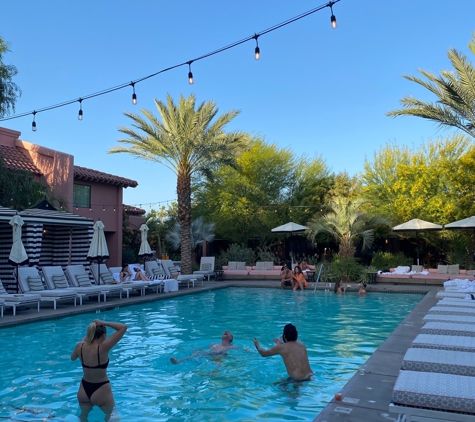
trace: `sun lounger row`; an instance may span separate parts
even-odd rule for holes
[[[475,421],[475,326],[475,308],[471,306],[463,306],[464,299],[460,296],[447,296],[441,293],[455,295],[459,292],[439,292],[436,296],[442,300],[423,317],[424,325],[403,358],[402,369],[396,381],[389,410],[400,415],[398,421]]]

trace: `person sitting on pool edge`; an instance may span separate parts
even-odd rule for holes
[[[291,267],[291,263],[288,261],[282,266],[281,271],[281,289],[284,289],[285,286],[288,285],[292,286],[293,274]]]
[[[194,352],[192,355],[179,359],[172,357],[170,359],[171,363],[176,364],[194,357],[203,356],[221,356],[226,354],[228,350],[234,348],[238,347],[231,344],[233,340],[233,334],[229,331],[224,331],[221,338],[221,343],[212,343],[209,347],[209,351],[203,353],[199,351]]]
[[[295,291],[299,288],[303,291],[304,289],[308,287],[308,285],[307,281],[304,276],[300,267],[296,266],[294,269],[294,275],[292,281],[293,291]]]
[[[298,332],[296,328],[293,324],[288,324],[284,326],[282,340],[276,338],[274,341],[276,345],[267,350],[261,348],[257,339],[258,338],[254,338],[254,344],[257,350],[262,357],[267,357],[277,355],[277,354],[281,356],[284,362],[287,372],[289,376],[288,381],[295,382],[312,380],[313,372],[310,367],[306,346],[302,343],[297,341],[298,336]]]

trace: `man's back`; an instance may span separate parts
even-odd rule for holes
[[[280,352],[289,375],[296,380],[305,380],[310,378],[313,373],[310,367],[306,348],[304,344],[296,341],[290,341],[280,345]]]

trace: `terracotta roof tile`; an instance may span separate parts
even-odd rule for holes
[[[117,185],[124,187],[135,187],[139,184],[136,181],[118,176],[113,175],[87,168],[78,166],[74,166],[74,178],[79,180]]]
[[[4,166],[8,169],[13,170],[22,170],[30,172],[36,175],[42,175],[42,173],[35,165],[31,159],[18,148],[4,145],[0,145],[0,155],[3,159]]]
[[[146,213],[146,209],[145,211],[144,209],[132,206],[123,204],[123,208],[126,213],[132,215],[142,215]]]

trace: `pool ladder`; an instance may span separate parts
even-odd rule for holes
[[[315,280],[314,293],[315,293],[319,282],[322,271],[324,266],[323,263],[321,263],[319,268],[317,276]]]

